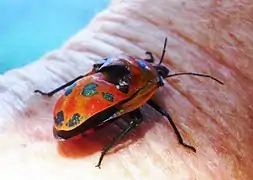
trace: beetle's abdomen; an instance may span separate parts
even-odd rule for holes
[[[89,118],[102,111],[111,107],[129,97],[117,89],[115,85],[107,82],[100,78],[98,78],[99,74],[96,74],[82,79],[66,89],[65,94],[60,97],[55,106],[54,112],[55,128],[57,130],[66,130],[64,131],[72,130],[88,120]]]

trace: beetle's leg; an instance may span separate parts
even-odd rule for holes
[[[40,93],[42,95],[49,96],[49,97],[54,95],[54,94],[67,87],[71,85],[78,80],[84,77],[94,73],[97,73],[101,66],[106,62],[107,58],[105,59],[103,59],[94,64],[93,63],[93,68],[90,72],[85,75],[81,75],[74,79],[59,87],[49,92],[44,92],[40,90],[36,90],[33,92],[37,93]]]
[[[187,148],[191,149],[192,151],[196,152],[196,149],[194,147],[184,143],[183,140],[183,139],[181,135],[173,121],[169,114],[161,107],[156,103],[152,100],[148,100],[147,104],[148,104],[162,115],[166,117],[169,121],[175,133],[180,144]]]
[[[152,53],[148,51],[144,54],[146,54],[150,56],[150,58],[148,59],[143,59],[148,62],[153,63],[155,60]]]
[[[38,93],[40,93],[42,95],[49,96],[49,97],[54,95],[54,94],[67,87],[71,85],[78,80],[84,77],[84,75],[81,75],[76,78],[57,88],[49,92],[44,92],[40,90],[36,90],[33,92]]]
[[[159,87],[164,86],[164,78],[163,80],[162,76],[159,75],[158,78],[158,85]]]
[[[129,114],[133,119],[130,123],[128,127],[125,129],[117,136],[106,146],[103,149],[100,156],[98,164],[97,163],[96,167],[100,168],[102,160],[103,160],[104,156],[112,147],[113,146],[120,140],[129,132],[138,126],[143,120],[141,112],[140,112],[139,109],[135,110],[129,113]]]

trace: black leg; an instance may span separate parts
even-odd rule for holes
[[[33,92],[37,93],[40,93],[42,95],[48,96],[50,97],[54,95],[54,94],[67,87],[71,85],[78,80],[84,77],[94,73],[97,73],[101,66],[106,62],[107,58],[106,58],[104,59],[103,59],[99,61],[93,65],[93,69],[88,73],[85,75],[81,75],[74,79],[59,87],[49,92],[44,92],[40,90],[36,90]]]
[[[196,152],[196,149],[194,147],[184,143],[183,140],[182,136],[181,135],[173,121],[169,114],[161,107],[152,100],[148,100],[147,104],[148,104],[157,111],[168,119],[175,133],[180,144],[187,148],[191,149],[192,151]]]
[[[130,123],[128,127],[125,129],[117,136],[106,146],[103,149],[100,156],[98,164],[97,163],[96,167],[101,168],[101,164],[103,159],[105,155],[112,147],[113,146],[120,140],[129,132],[138,126],[143,120],[141,113],[138,108],[137,110],[135,110],[129,113],[130,117],[134,119],[130,122]]]
[[[67,87],[71,85],[78,80],[84,77],[84,75],[81,75],[76,78],[57,88],[49,92],[45,92],[38,90],[33,91],[36,93],[40,93],[42,95],[49,96],[49,97],[54,95],[54,94]]]
[[[148,62],[153,63],[155,60],[152,53],[148,51],[144,54],[146,54],[150,56],[150,58],[148,59],[143,59]]]
[[[164,84],[162,76],[158,76],[158,85],[159,87],[164,86]]]

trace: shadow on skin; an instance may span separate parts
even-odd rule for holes
[[[85,157],[95,153],[100,152],[105,146],[111,142],[113,138],[119,134],[124,128],[126,128],[130,121],[130,117],[124,116],[123,118],[112,122],[98,129],[93,133],[85,136],[79,135],[65,141],[58,141],[58,151],[62,156],[70,158],[74,158]],[[114,146],[112,148],[107,154],[107,155],[115,153],[118,151],[126,148],[140,139],[144,137],[145,133],[152,128],[156,121],[154,121],[150,118],[144,116],[144,120],[137,128],[130,132],[121,140]],[[146,111],[147,109],[145,106],[141,111]],[[151,116],[154,117],[156,116]]]

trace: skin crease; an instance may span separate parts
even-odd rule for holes
[[[1,145],[0,154],[1,175],[7,179],[19,179],[24,176],[27,180],[38,176],[42,179],[124,179],[167,179],[192,180],[199,179],[212,180],[227,179],[246,180],[252,178],[253,154],[252,139],[253,135],[252,110],[253,74],[252,70],[253,66],[252,35],[253,26],[252,17],[253,7],[250,1],[208,1],[139,0],[125,1],[114,0],[106,10],[96,16],[90,24],[64,44],[61,49],[51,52],[32,64],[20,69],[10,71],[0,77],[0,141]],[[52,112],[55,101],[62,92],[51,98],[45,98],[33,94],[33,90],[38,89],[49,91],[76,77],[89,71],[94,61],[123,52],[133,54],[145,58],[145,51],[152,51],[158,61],[161,53],[165,36],[169,38],[164,63],[171,69],[171,73],[182,72],[193,72],[210,74],[226,83],[223,86],[209,79],[186,76],[175,77],[166,80],[165,86],[156,93],[154,99],[170,113],[186,143],[194,146],[198,150],[195,154],[179,145],[169,123],[161,116],[148,106],[144,106],[142,110],[145,120],[135,131],[131,133],[114,148],[109,155],[105,156],[101,169],[95,168],[102,148],[127,125],[126,121],[109,125],[86,137],[77,137],[66,142],[57,142],[52,136]]]

